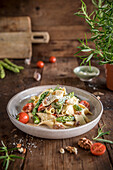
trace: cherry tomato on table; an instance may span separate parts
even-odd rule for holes
[[[105,153],[106,149],[106,146],[104,144],[98,143],[94,143],[91,147],[90,149],[92,154],[98,156],[99,156]]]
[[[56,57],[52,56],[49,58],[49,60],[51,63],[55,63],[56,61]]]
[[[89,109],[90,109],[90,105],[87,101],[83,100],[79,103],[81,104],[88,108]]]
[[[23,111],[27,113],[31,112],[33,109],[33,105],[34,107],[33,103],[28,103],[23,107]]]
[[[29,118],[28,114],[24,112],[20,112],[17,116],[17,120],[25,124],[28,123],[29,119]]]
[[[44,67],[44,62],[43,61],[39,61],[36,63],[37,67],[42,68]]]

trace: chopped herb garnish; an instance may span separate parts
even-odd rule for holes
[[[73,106],[76,111],[81,111],[83,109],[78,105],[76,104]]]
[[[71,99],[74,95],[74,92],[72,92],[68,94],[70,97]]]
[[[74,116],[63,116],[56,118],[56,121],[64,123],[68,121],[72,121],[75,120]]]
[[[62,90],[58,87],[60,86],[58,84],[54,89],[53,91],[60,90]]]

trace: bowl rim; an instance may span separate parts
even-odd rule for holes
[[[57,86],[55,85],[43,85],[39,86],[37,86],[30,88],[29,88],[18,93],[12,97],[9,101],[7,105],[7,112],[10,119],[10,116],[13,120],[14,121],[18,124],[24,127],[33,128],[37,130],[50,132],[52,131],[56,133],[57,132],[61,132],[72,131],[80,129],[86,127],[94,122],[99,119],[100,116],[101,118],[103,111],[103,105],[101,101],[96,98],[96,96],[89,92],[87,92],[87,91],[76,87],[64,85],[58,85],[62,87],[63,86],[67,88],[73,87],[74,88],[90,95],[95,98],[100,105],[101,109],[101,110],[97,117],[93,120],[92,121],[80,126],[72,128],[66,129],[57,129],[57,130],[55,129],[43,128],[39,126],[34,126],[26,124],[24,124],[15,119],[10,113],[10,106],[15,97],[18,97],[20,94],[25,93],[28,91],[36,88],[37,89],[39,87],[39,88],[41,87],[50,88],[50,86],[53,87]]]

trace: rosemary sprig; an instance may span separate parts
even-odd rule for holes
[[[0,147],[0,152],[4,152],[4,156],[0,156],[0,159],[3,159],[3,166],[5,169],[6,170],[8,169],[9,163],[11,161],[15,161],[15,159],[13,158],[24,159],[23,157],[18,156],[11,154],[8,153],[11,151],[19,149],[17,148],[8,149],[5,145],[3,141],[1,141],[1,142],[3,146],[4,147]]]
[[[85,40],[82,41],[80,40],[81,45],[77,47],[79,50],[75,55],[81,59],[82,59],[82,63],[80,64],[86,64],[90,63],[91,59],[94,58],[98,60],[99,62],[99,64],[105,64],[110,63],[108,64],[113,64],[113,1],[111,0],[101,0],[95,1],[97,0],[92,0],[92,2],[94,6],[94,11],[90,14],[88,14],[87,9],[87,7],[83,0],[81,0],[82,4],[82,5],[79,12],[76,12],[75,15],[76,15],[85,19],[85,20],[89,25],[91,34],[91,38],[88,40],[87,39],[86,34],[85,36]],[[93,49],[88,45],[88,41],[90,41],[94,42],[95,46],[95,48]],[[85,53],[86,56],[83,55],[81,56],[77,55],[81,52],[85,52]]]
[[[97,136],[93,138],[93,140],[107,143],[113,144],[113,141],[108,140],[100,138],[98,138],[104,135],[109,135],[110,133],[110,131],[105,132],[101,131],[103,130],[103,128],[105,125],[103,127],[98,129],[98,135]]]

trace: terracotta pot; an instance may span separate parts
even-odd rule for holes
[[[105,73],[106,71],[106,78],[107,88],[110,88],[108,89],[113,90],[113,65],[111,64],[106,64],[105,69],[106,67]]]

